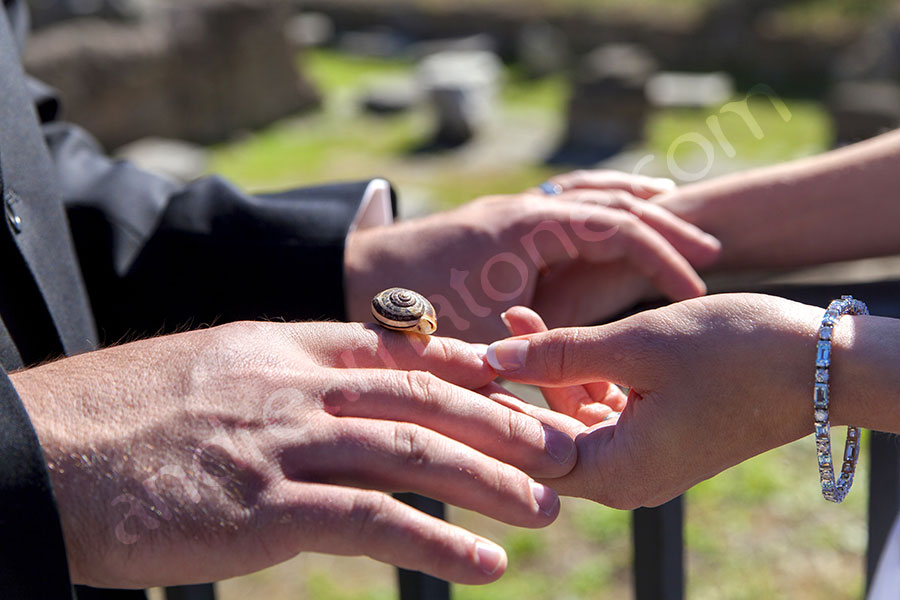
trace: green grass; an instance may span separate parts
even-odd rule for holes
[[[431,124],[431,114],[424,107],[404,115],[389,117],[368,116],[358,109],[358,98],[368,85],[382,78],[412,75],[415,66],[402,60],[388,61],[350,57],[328,50],[315,50],[301,59],[309,76],[317,83],[327,101],[322,111],[287,120],[248,137],[213,149],[211,168],[252,191],[271,190],[321,182],[387,176],[402,190],[413,190],[435,209],[453,206],[484,194],[521,191],[552,175],[556,171],[535,161],[503,160],[503,136],[510,136],[509,148],[516,146],[516,133],[533,127],[559,131],[570,89],[564,74],[537,80],[522,77],[516,68],[509,69],[501,95],[501,108],[495,140],[481,140],[485,144],[495,143],[497,151],[486,151],[488,160],[476,162],[461,160],[458,155],[410,156],[409,151],[426,141]],[[655,157],[652,167],[657,174],[671,176],[667,166],[670,153],[675,163],[691,173],[700,170],[707,160],[695,143],[674,143],[686,133],[701,136],[712,144],[717,172],[800,157],[825,150],[831,137],[830,123],[821,105],[809,100],[786,100],[791,117],[785,122],[769,101],[755,96],[749,107],[764,137],[757,139],[739,115],[718,110],[670,110],[657,112],[648,122],[646,143],[641,148]],[[731,158],[710,129],[709,118],[714,118],[736,155]]]
[[[323,91],[332,92],[358,87],[362,83],[388,76],[408,74],[414,68],[410,62],[400,59],[383,59],[349,55],[326,49],[316,49],[309,52],[299,58],[301,68]]]
[[[383,78],[413,74],[414,66],[403,61],[385,61],[348,57],[329,50],[315,50],[301,59],[307,72],[328,99],[322,110],[313,114],[283,121],[246,138],[212,148],[211,170],[224,175],[241,186],[254,191],[264,191],[327,181],[360,179],[386,175],[402,189],[422,190],[435,207],[449,207],[483,194],[526,189],[554,172],[540,165],[491,163],[455,169],[453,156],[411,157],[410,151],[427,141],[432,118],[425,107],[400,116],[382,117],[363,114],[358,107],[358,98],[370,83]],[[567,87],[562,76],[530,82],[512,72],[502,92],[503,113],[527,126],[534,118],[547,121],[549,115],[559,114],[565,103]]]
[[[770,163],[786,161],[827,150],[832,138],[832,129],[829,116],[820,103],[808,100],[783,99],[788,112],[787,121],[771,102],[758,96],[753,96],[748,104],[750,117],[759,129],[755,132],[739,114],[721,108],[709,110],[687,109],[674,109],[660,112],[651,119],[648,128],[648,145],[653,153],[661,157],[673,157],[677,164],[703,152],[698,144],[683,136],[699,136],[708,142],[715,161],[734,160],[751,163]],[[740,103],[746,99],[744,94],[731,101]]]
[[[502,93],[502,98],[504,110],[511,111],[531,111],[538,110],[558,113],[564,110],[569,93],[569,87],[566,75],[561,73],[538,79],[530,78],[524,75],[521,69],[514,66],[509,68]]]

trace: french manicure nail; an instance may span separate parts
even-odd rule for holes
[[[504,324],[507,329],[511,332],[512,328],[509,321],[507,317],[507,312],[503,312],[500,316],[501,320]]]
[[[560,463],[566,464],[575,451],[575,443],[569,436],[564,433],[551,428],[545,425],[544,427],[545,449],[548,454]]]
[[[533,481],[531,483],[533,495],[541,512],[548,516],[552,516],[556,512],[560,502],[558,494],[552,489],[537,482]]]
[[[673,190],[677,188],[677,184],[674,180],[667,178],[654,178],[653,182],[655,186],[661,189],[667,190]]]
[[[704,241],[712,248],[717,249],[721,249],[721,241],[714,236],[709,234],[705,234]]]
[[[490,576],[494,574],[505,564],[505,553],[501,548],[491,543],[480,541],[476,543],[476,554],[479,567]]]
[[[488,347],[486,355],[489,364],[497,371],[507,371],[520,369],[524,365],[529,343],[529,340],[503,340],[505,341],[495,342]]]
[[[483,361],[486,360],[486,356],[488,348],[486,344],[475,343],[471,343],[470,346],[473,351],[479,359]]]

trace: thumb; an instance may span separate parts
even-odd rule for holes
[[[573,385],[562,387],[542,387],[541,391],[549,407],[553,410],[574,417],[586,425],[590,426],[608,421],[616,417],[624,408],[626,398],[618,388],[608,382],[604,381],[582,385]],[[512,335],[521,335],[546,332],[547,328],[540,316],[534,310],[521,306],[514,306],[500,316]]]
[[[615,323],[610,325],[580,328],[564,328],[498,341],[490,345],[486,354],[487,360],[497,373],[510,380],[547,387],[560,387],[607,381],[633,388],[642,372],[641,363],[633,358],[647,353],[639,352],[635,345],[640,342],[640,336],[629,336],[627,327]]]
[[[511,335],[518,336],[546,332],[548,329],[540,315],[532,309],[522,306],[514,306],[502,314],[501,318]]]

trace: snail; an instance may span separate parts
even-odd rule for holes
[[[431,303],[423,296],[411,290],[400,288],[390,288],[376,295],[372,301],[372,313],[377,322],[385,328],[401,331],[413,331],[429,335],[433,334],[437,328],[437,319],[435,310]]]

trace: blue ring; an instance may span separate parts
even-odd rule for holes
[[[558,195],[564,192],[564,188],[560,184],[547,181],[541,184],[540,184],[539,188],[544,194],[549,195]]]

